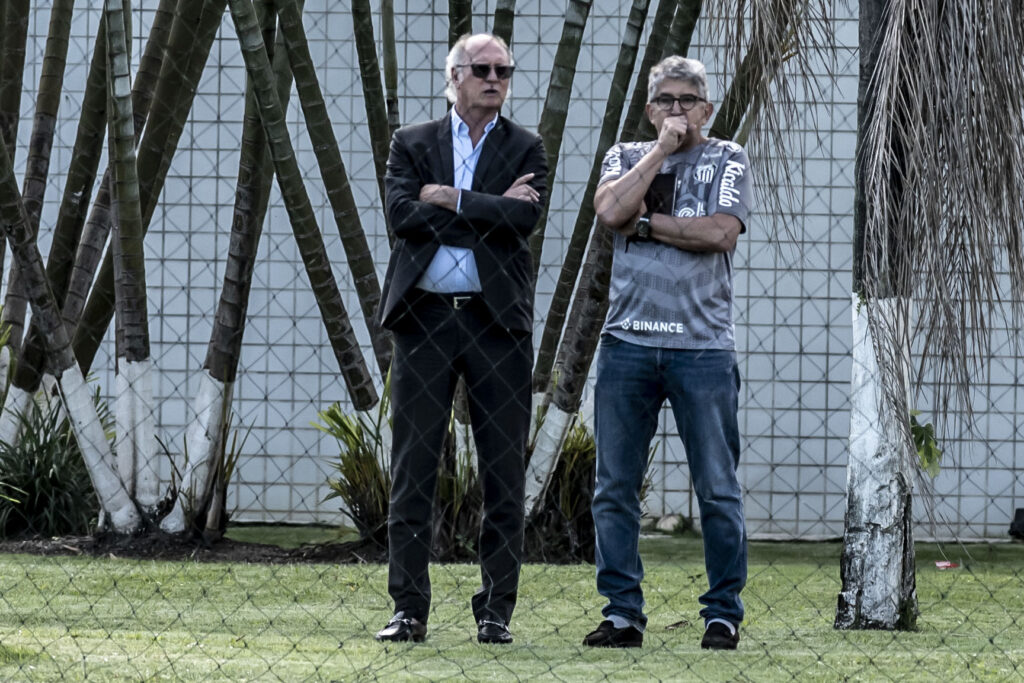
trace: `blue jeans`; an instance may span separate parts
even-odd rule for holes
[[[647,626],[642,589],[643,567],[638,548],[641,511],[640,494],[661,406],[669,399],[686,452],[693,487],[698,498],[709,590],[700,597],[704,621],[720,617],[738,626],[745,614],[739,594],[747,581],[747,555],[742,493],[736,474],[740,452],[737,416],[740,380],[734,352],[721,350],[687,351],[635,345],[604,334],[599,347],[595,405],[597,455],[596,489],[592,508],[596,531],[597,588],[608,601],[602,612],[607,617],[618,615],[642,631]]]

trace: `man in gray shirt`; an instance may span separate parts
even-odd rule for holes
[[[736,476],[740,448],[737,416],[740,381],[736,362],[732,306],[733,257],[738,236],[744,231],[752,200],[752,181],[746,152],[735,143],[705,137],[701,130],[711,117],[705,68],[697,61],[672,55],[651,69],[646,113],[659,133],[655,141],[618,143],[606,155],[594,204],[599,222],[614,231],[614,257],[607,314],[597,362],[596,406],[597,474],[593,511],[597,537],[597,589],[609,602],[603,609],[604,621],[584,639],[585,646],[640,647],[647,620],[641,586],[643,568],[639,553],[640,493],[661,406],[668,398],[684,445],[701,516],[709,590],[700,598],[705,626],[702,648],[735,649],[744,612],[739,595],[746,581],[746,539],[741,489]]]

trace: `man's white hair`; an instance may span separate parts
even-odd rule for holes
[[[457,98],[456,88],[453,79],[453,70],[461,64],[466,64],[466,45],[470,39],[480,35],[487,36],[496,42],[506,52],[510,66],[516,64],[508,44],[500,37],[489,33],[479,33],[477,34],[464,34],[454,43],[445,61],[445,79],[446,85],[445,94],[450,103],[455,103]]]
[[[667,79],[677,80],[691,84],[698,90],[698,94],[705,100],[709,99],[706,70],[704,64],[697,60],[674,55],[667,57],[651,68],[648,83],[648,101],[653,101],[658,94],[662,82]]]

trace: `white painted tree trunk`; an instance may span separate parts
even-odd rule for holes
[[[573,415],[560,409],[554,402],[548,406],[545,416],[538,425],[532,453],[526,474],[525,487],[525,508],[527,516],[532,515],[543,502],[544,493],[554,472],[558,457],[572,421]]]
[[[174,507],[169,515],[162,520],[161,529],[172,534],[184,531],[186,524],[186,512],[200,499],[207,489],[211,466],[217,458],[222,447],[220,443],[225,417],[230,411],[233,384],[217,380],[204,370],[200,377],[200,385],[195,403],[196,415],[188,428],[186,436],[186,460]]]
[[[844,546],[841,562],[842,589],[839,595],[835,627],[846,629],[908,629],[914,626],[917,614],[911,508],[915,464],[904,439],[905,431],[901,423],[909,419],[907,415],[897,415],[885,397],[867,313],[856,294],[853,299],[853,361],[851,395],[851,423]],[[890,299],[874,303],[881,320],[906,330],[906,302]],[[904,374],[909,366],[908,358],[902,358],[901,368]]]
[[[11,362],[10,349],[8,346],[4,345],[0,347],[0,382],[2,382],[4,387],[6,387],[10,379]]]
[[[141,518],[135,504],[112,465],[113,456],[89,390],[78,366],[74,365],[62,373],[58,381],[58,387],[78,444],[101,504],[114,529],[122,534],[135,531],[141,523]]]
[[[159,477],[156,464],[156,437],[152,381],[152,359],[134,362],[118,357],[117,364],[116,444],[115,448],[118,470],[130,493],[145,511],[154,512],[159,499]]]
[[[31,394],[11,384],[8,389],[0,419],[0,441],[12,445],[17,443],[22,422],[22,417],[34,398]]]

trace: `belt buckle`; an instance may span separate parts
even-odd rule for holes
[[[457,295],[452,297],[452,304],[454,309],[458,310],[462,308],[470,302],[472,298],[472,295]]]

